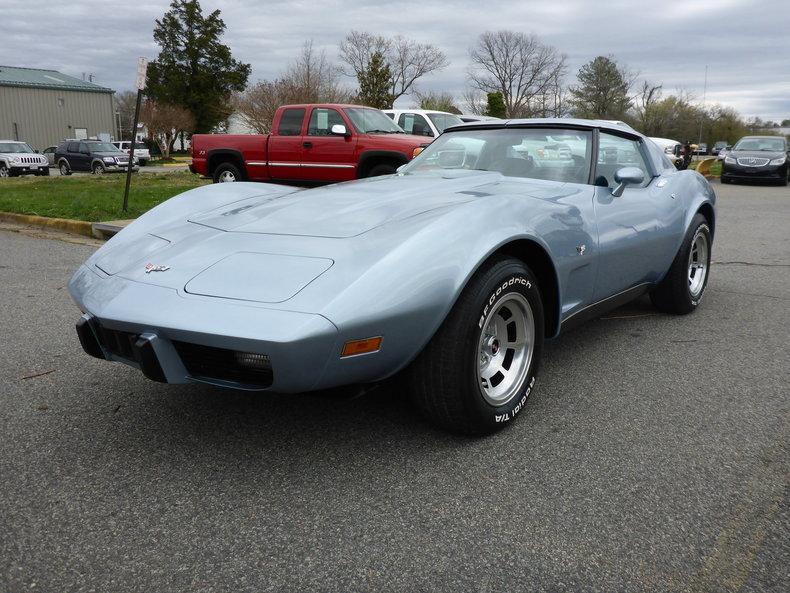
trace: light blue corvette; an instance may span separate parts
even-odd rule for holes
[[[145,214],[96,252],[73,276],[68,290],[84,313],[76,326],[83,347],[90,355],[135,366],[151,379],[168,383],[203,382],[241,389],[299,392],[341,385],[380,381],[406,370],[414,403],[432,420],[454,431],[481,434],[507,424],[522,410],[535,381],[544,339],[649,291],[658,309],[683,314],[697,308],[707,283],[715,221],[715,194],[704,178],[692,171],[677,171],[654,143],[627,127],[597,120],[538,119],[472,124],[449,129],[415,159],[393,175],[307,190],[275,185],[242,183],[207,186],[181,194]]]

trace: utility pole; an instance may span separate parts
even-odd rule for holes
[[[704,110],[706,99],[707,78],[708,74],[708,65],[705,66],[704,85],[703,90],[702,109]],[[698,152],[701,142],[703,130],[704,112],[700,116],[699,134],[698,141]]]
[[[142,93],[145,86],[148,60],[142,56],[138,60],[137,78],[136,82],[137,90],[137,94],[135,111],[131,133],[131,139],[127,172],[123,202],[123,211],[128,212],[128,198],[131,180],[133,163],[134,163],[134,153],[136,141],[136,133],[139,120],[139,115],[141,107]]]

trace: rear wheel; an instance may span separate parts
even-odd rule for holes
[[[709,276],[711,253],[711,234],[707,219],[701,214],[697,213],[667,275],[651,294],[651,300],[658,309],[669,313],[686,314],[695,310],[702,298]]]
[[[411,396],[415,404],[430,420],[451,431],[469,434],[487,434],[502,428],[522,410],[533,387],[539,363],[544,337],[543,307],[536,279],[529,269],[518,259],[502,257],[490,261],[472,278],[445,321],[410,369]]]
[[[242,180],[241,174],[238,168],[234,165],[230,163],[222,163],[215,169],[213,177],[214,183],[238,182]]]

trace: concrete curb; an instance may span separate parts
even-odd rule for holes
[[[4,212],[0,212],[0,221],[11,222],[53,229],[94,238],[105,238],[101,235],[95,235],[92,227],[92,223],[85,221],[38,216]]]

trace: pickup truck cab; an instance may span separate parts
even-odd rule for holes
[[[430,143],[426,138],[407,134],[380,110],[356,105],[326,104],[285,105],[278,109],[273,120],[272,133],[267,135],[193,135],[191,172],[213,178],[215,182],[248,181],[271,181],[312,185],[336,182],[392,173]]]

